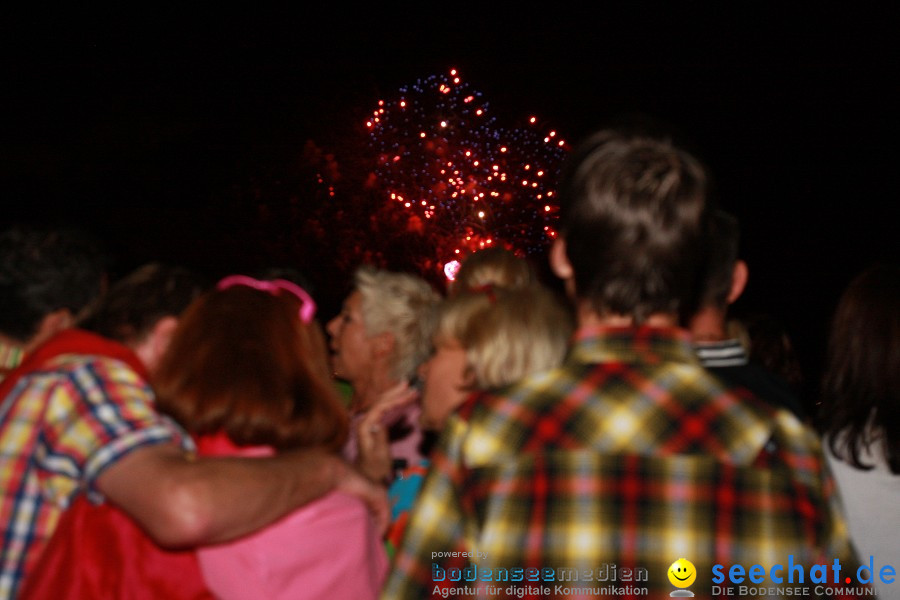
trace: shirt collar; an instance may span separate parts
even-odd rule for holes
[[[749,360],[745,349],[738,339],[734,339],[714,342],[699,342],[694,344],[694,349],[703,365],[709,367],[743,366],[748,364]]]
[[[697,361],[688,331],[680,328],[664,328],[644,326],[594,326],[581,328],[575,334],[571,357],[575,361],[584,363],[621,362],[632,362],[639,361],[656,362],[671,361],[696,363]]]

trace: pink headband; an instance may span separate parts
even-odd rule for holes
[[[292,282],[281,279],[267,281],[259,280],[243,275],[229,275],[217,283],[216,290],[223,290],[235,286],[246,286],[275,295],[281,290],[289,292],[297,297],[302,302],[299,314],[301,321],[305,323],[311,322],[316,312],[316,305],[313,299],[304,289]]]

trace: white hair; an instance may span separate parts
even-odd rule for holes
[[[389,332],[394,338],[394,354],[391,361],[391,375],[397,379],[412,379],[419,365],[427,359],[431,350],[431,339],[436,323],[441,296],[423,278],[407,273],[400,273],[364,266],[355,272],[355,285],[362,298],[361,307],[362,319],[367,334],[371,336]]]

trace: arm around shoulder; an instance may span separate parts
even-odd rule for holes
[[[188,547],[226,541],[253,532],[339,486],[363,498],[372,507],[377,495],[354,478],[343,460],[334,455],[318,449],[298,450],[264,458],[219,457],[211,458],[195,458],[172,444],[159,444],[136,449],[105,469],[97,479],[96,486],[107,498],[134,518],[155,541],[165,547]]]

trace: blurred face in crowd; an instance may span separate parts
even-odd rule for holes
[[[419,372],[424,381],[424,389],[422,395],[422,410],[420,421],[423,428],[437,431],[442,428],[450,414],[464,402],[469,393],[466,372],[466,351],[456,339],[435,339],[435,352],[420,368]]]
[[[346,299],[343,304],[342,311],[327,324],[326,328],[330,338],[330,348],[333,352],[332,359],[332,367],[335,375],[352,383],[366,379],[370,376],[373,365],[373,340],[367,335],[362,314],[362,296],[359,291],[354,291]]]

